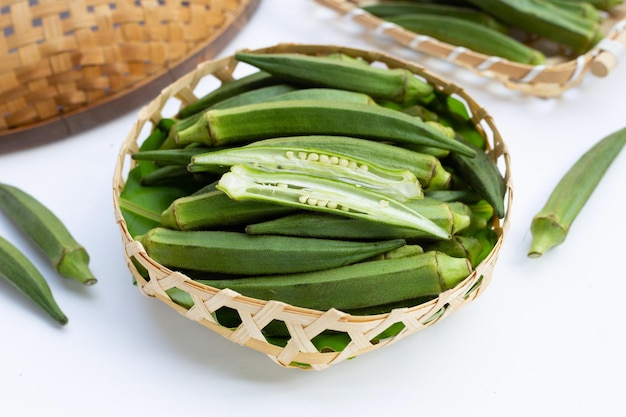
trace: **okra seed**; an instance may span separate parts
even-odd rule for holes
[[[319,159],[319,154],[315,153],[311,153],[307,156],[307,160],[312,161],[318,161]]]
[[[339,165],[343,167],[347,167],[349,163],[349,161],[347,159],[341,158],[339,160]]]
[[[382,208],[390,207],[389,206],[389,201],[385,200],[380,200],[379,202],[379,206]]]
[[[323,154],[319,156],[319,162],[324,163],[329,163],[330,159],[331,158],[327,155]]]
[[[352,161],[351,160],[348,164],[348,168],[354,169],[358,168],[358,166],[356,162]]]
[[[345,206],[341,205],[343,206],[340,206],[340,210],[347,212],[350,211],[349,207]]]
[[[298,152],[298,158],[302,160],[305,160],[307,158],[307,154],[304,152]]]
[[[327,208],[332,209],[337,209],[338,205],[336,202],[332,201],[328,201],[326,205]]]
[[[337,165],[339,162],[339,158],[335,156],[331,156],[329,162],[331,163],[329,164]]]
[[[312,198],[308,198],[306,202],[310,205],[313,206],[317,205],[318,199]]]
[[[359,167],[361,170],[367,172],[369,169],[368,165],[364,164],[361,164]]]
[[[287,151],[286,153],[286,157],[289,159],[294,159],[295,155],[293,151]]]
[[[327,207],[328,201],[326,200],[320,200],[317,202],[317,206],[322,207]]]
[[[299,202],[303,204],[305,204],[307,202],[308,198],[307,196],[301,195],[303,196],[299,196]]]

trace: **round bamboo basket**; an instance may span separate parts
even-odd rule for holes
[[[314,0],[319,4],[334,11],[347,20],[354,22],[373,34],[385,36],[408,48],[452,63],[485,77],[491,78],[503,83],[507,88],[546,98],[560,96],[566,91],[580,84],[588,73],[604,78],[617,66],[625,51],[626,45],[626,4],[615,7],[603,21],[602,27],[605,38],[588,52],[573,59],[567,59],[559,57],[551,58],[549,63],[535,66],[513,62],[502,58],[483,54],[407,30],[368,13],[358,6],[372,2],[357,0]]]
[[[192,69],[200,62],[215,56],[242,28],[256,9],[259,0],[200,0],[196,1],[118,0],[51,0],[41,1],[16,0],[3,3],[0,9],[0,29],[4,32],[0,42],[0,151],[10,151],[47,142],[77,133],[139,107],[164,87]]]
[[[266,54],[288,52],[314,55],[340,52],[391,68],[406,68],[429,82],[444,93],[465,103],[474,123],[484,135],[489,145],[488,153],[502,170],[507,186],[506,216],[502,219],[493,218],[493,227],[498,236],[497,245],[484,261],[459,285],[428,302],[408,308],[399,308],[384,314],[365,316],[352,315],[335,309],[321,312],[271,300],[260,300],[243,296],[229,289],[220,290],[197,282],[183,274],[160,265],[150,258],[141,244],[132,238],[120,209],[119,198],[125,184],[125,176],[134,165],[130,155],[137,151],[142,139],[164,116],[163,111],[173,102],[177,110],[197,99],[194,92],[199,83],[208,80],[218,85],[237,78],[235,72],[240,63],[232,56],[202,63],[197,68],[164,89],[161,94],[142,109],[123,144],[115,168],[113,183],[115,215],[121,234],[125,257],[139,289],[144,295],[158,299],[186,317],[240,345],[259,351],[281,366],[291,368],[321,370],[342,361],[388,345],[439,322],[477,298],[487,287],[490,282],[502,243],[510,222],[509,215],[512,202],[512,188],[510,172],[510,158],[507,148],[495,126],[492,117],[459,87],[432,74],[422,67],[381,53],[338,46],[318,45],[280,44],[253,51]],[[345,333],[351,341],[340,351],[318,350],[310,340],[326,330]],[[283,321],[289,331],[290,337],[284,346],[273,344],[264,337],[261,329],[272,321]],[[226,327],[217,322],[212,312],[224,307],[236,310],[242,320],[237,328]],[[165,292],[173,287],[188,293],[194,301],[194,306],[188,309],[180,306]],[[404,328],[395,336],[380,340],[372,340],[383,330],[396,323],[404,323]],[[147,272],[148,280],[138,269],[138,265]]]

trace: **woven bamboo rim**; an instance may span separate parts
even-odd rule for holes
[[[243,27],[257,7],[259,0],[196,0],[191,2],[146,0],[136,1],[112,0],[104,2],[99,0],[49,0],[45,1],[13,0],[0,6],[0,27],[4,36],[0,38],[0,151],[10,151],[62,138],[80,132],[138,107],[162,88],[194,68],[200,62],[215,56]]]
[[[440,321],[478,297],[489,284],[505,233],[508,229],[510,208],[512,201],[512,186],[510,174],[510,158],[507,148],[495,126],[492,117],[458,86],[448,83],[415,64],[402,61],[382,53],[338,46],[318,45],[280,44],[253,51],[260,53],[294,52],[304,54],[327,54],[340,52],[395,68],[407,68],[445,93],[466,103],[475,124],[487,138],[490,148],[489,154],[503,170],[508,189],[506,214],[503,220],[494,219],[494,227],[499,237],[494,249],[482,263],[458,286],[440,295],[437,299],[409,308],[396,309],[386,314],[363,316],[350,315],[335,309],[320,311],[302,308],[275,301],[265,301],[242,296],[228,289],[220,290],[194,281],[182,274],[163,267],[149,257],[140,243],[132,239],[119,207],[119,196],[124,186],[124,175],[135,165],[129,156],[137,151],[144,134],[155,126],[162,117],[164,108],[173,100],[183,106],[197,100],[193,91],[201,80],[225,82],[235,79],[234,72],[239,63],[232,56],[204,63],[163,90],[161,94],[141,110],[122,147],[115,168],[113,184],[115,216],[121,232],[124,251],[128,266],[137,281],[137,286],[144,295],[156,298],[188,318],[236,343],[263,353],[282,367],[321,370],[342,361],[388,345]],[[310,340],[325,330],[331,330],[348,333],[352,341],[342,352],[319,352]],[[260,330],[273,320],[281,320],[287,325],[291,338],[284,348],[267,342]],[[211,313],[224,306],[237,310],[243,322],[236,330],[218,324]],[[165,291],[174,287],[188,292],[196,304],[188,310],[174,303]],[[407,326],[396,336],[372,344],[371,339],[392,324],[400,322]],[[149,281],[143,278],[134,265],[133,259],[149,272]]]
[[[345,19],[353,22],[378,35],[383,35],[410,49],[454,63],[482,76],[501,81],[507,88],[546,98],[560,96],[567,90],[580,84],[588,72],[603,78],[613,70],[624,53],[626,45],[626,4],[615,7],[603,22],[604,39],[591,50],[575,59],[534,66],[514,62],[498,57],[481,54],[465,48],[442,42],[430,37],[412,32],[372,15],[358,6],[367,2],[356,0],[314,0],[318,3],[342,15]]]

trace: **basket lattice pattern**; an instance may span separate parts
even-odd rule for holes
[[[70,1],[50,0],[7,0],[0,3],[0,29],[3,33],[0,42],[0,134],[7,134],[92,107],[147,83],[157,76],[170,70],[191,55],[206,47],[242,14],[253,2],[244,0],[106,0],[74,0]],[[197,64],[197,60],[184,73]]]
[[[462,283],[433,300],[413,307],[396,309],[388,313],[370,316],[354,316],[335,309],[320,311],[302,308],[281,302],[260,300],[246,297],[228,289],[221,290],[196,282],[179,272],[173,271],[151,260],[142,245],[131,237],[119,208],[119,196],[124,186],[124,174],[135,165],[129,156],[139,148],[143,132],[149,131],[164,116],[163,112],[173,100],[179,108],[197,99],[196,89],[204,82],[217,84],[236,79],[235,71],[239,63],[232,57],[203,63],[194,70],[166,88],[158,97],[142,109],[121,150],[114,175],[114,202],[117,222],[121,231],[124,250],[129,267],[142,293],[165,303],[181,314],[238,344],[262,352],[282,367],[319,370],[370,351],[381,348],[437,323],[478,297],[488,287],[506,231],[509,226],[509,208],[503,221],[494,218],[494,226],[499,238],[494,250]],[[326,54],[341,52],[392,68],[407,68],[418,76],[422,77],[444,92],[466,103],[475,124],[484,134],[490,145],[490,154],[503,170],[508,189],[507,208],[512,204],[512,191],[509,153],[490,115],[460,88],[437,77],[422,68],[381,53],[336,46],[280,44],[254,51],[260,53],[294,52],[305,54]],[[319,351],[311,340],[326,330],[345,333],[351,340],[342,351]],[[275,319],[284,322],[291,335],[285,346],[274,345],[263,336],[262,329]],[[223,327],[216,319],[214,313],[221,308],[229,308],[237,311],[242,323],[236,328]],[[166,292],[174,287],[187,293],[193,298],[194,306],[188,309],[176,304]],[[373,338],[397,322],[405,326],[397,335],[381,340]],[[147,276],[138,270],[138,265],[147,271]]]

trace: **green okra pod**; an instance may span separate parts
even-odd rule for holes
[[[315,271],[347,265],[364,260],[403,246],[405,242],[400,239],[376,242],[357,242],[315,239],[268,235],[262,236],[251,236],[244,233],[216,231],[182,231],[163,228],[154,228],[144,235],[137,238],[142,244],[151,258],[165,266],[212,273],[256,275],[281,274]]]
[[[485,26],[503,33],[507,33],[509,28],[501,22],[489,15],[472,7],[457,5],[421,2],[403,1],[388,1],[386,2],[369,4],[362,7],[362,9],[373,15],[384,19],[390,17],[419,14],[446,16],[450,16],[465,20]]]
[[[21,228],[38,247],[45,253],[52,264],[62,276],[74,279],[86,285],[94,285],[97,281],[89,268],[89,255],[83,246],[79,244],[59,218],[49,209],[31,195],[16,187],[6,184],[0,184],[0,208],[17,226]]]
[[[420,298],[434,298],[444,291],[453,287],[470,275],[472,269],[467,259],[455,258],[435,251],[407,257],[358,263],[348,266],[310,273],[277,275],[262,277],[257,276],[237,279],[201,281],[206,284],[218,288],[229,288],[243,295],[264,300],[277,300],[302,307],[323,310],[334,308],[341,310],[349,310],[394,303],[404,300]]]
[[[28,258],[12,244],[0,236],[0,277],[5,279],[29,299],[37,305],[56,321],[64,326],[68,321],[67,317],[60,308],[54,298],[50,288],[44,277],[40,272]]]
[[[573,223],[614,160],[620,152],[626,142],[626,128],[622,128],[606,136],[595,144],[578,159],[563,176],[553,190],[542,209],[535,215],[531,223],[532,240],[528,255],[534,258],[539,257],[548,250],[562,243],[566,238]]]
[[[506,193],[506,183],[495,162],[482,150],[468,142],[462,141],[468,146],[475,149],[475,157],[469,158],[455,153],[451,153],[446,160],[458,174],[464,182],[471,186],[478,194],[493,206],[496,215],[500,218],[504,217],[505,213],[504,201]]]
[[[302,211],[261,222],[247,225],[245,231],[249,234],[272,234],[292,236],[338,239],[365,240],[404,239],[408,241],[423,240],[433,240],[432,234],[416,229],[396,226],[370,221],[366,219],[353,218],[326,213]],[[468,213],[454,205],[430,201],[423,201],[419,200],[409,206],[447,232],[452,235],[463,230],[470,225],[471,219]]]
[[[262,201],[236,201],[227,196],[224,192],[215,188],[216,182],[203,188],[202,192],[197,192],[192,195],[178,198],[172,202],[168,208],[161,215],[161,225],[171,229],[187,230],[222,229],[226,227],[246,224],[271,219],[294,212],[296,208]]]
[[[364,143],[362,139],[345,136],[328,136],[313,135],[309,136],[282,137],[256,141],[246,146],[251,147],[293,147],[294,149],[309,148],[323,149],[345,155],[356,160],[370,161],[376,165],[392,170],[407,169],[412,172],[425,190],[444,189],[449,187],[451,179],[450,173],[445,170],[439,159],[434,156],[409,150],[401,147],[381,142],[371,141]]]
[[[380,68],[351,61],[321,56],[311,56],[293,53],[261,54],[240,52],[235,54],[235,58],[290,82],[311,87],[327,87],[364,93],[375,99],[386,99],[401,102],[418,101],[430,96],[434,88],[431,84],[417,77],[406,69],[392,69]]]
[[[492,56],[496,56],[516,62],[532,65],[544,64],[545,60],[544,54],[538,50],[528,46],[508,35],[484,25],[449,15],[439,15],[411,14],[411,15],[389,16],[386,20],[418,34],[430,36],[444,42],[457,46],[465,47],[477,52]]]
[[[244,77],[228,82],[223,83],[221,86],[210,92],[196,101],[186,106],[180,110],[176,116],[177,119],[185,119],[195,114],[203,111],[225,100],[239,95],[245,92],[277,84],[283,84],[283,81],[263,71],[258,71]]]
[[[306,145],[298,146],[262,146],[257,144],[252,146],[235,147],[216,152],[210,152],[193,156],[188,169],[192,172],[214,171],[239,164],[246,164],[262,170],[292,172],[337,180],[375,191],[402,201],[415,198],[421,198],[423,194],[421,185],[413,173],[407,169],[391,169],[376,165],[373,158],[363,159],[347,154],[333,151],[332,147],[318,148]],[[362,140],[362,147],[366,148],[372,141]]]
[[[187,148],[173,149],[161,149],[135,152],[131,156],[132,160],[143,161],[152,161],[156,166],[171,165],[177,165],[186,166],[191,162],[191,157],[197,154],[209,152],[213,150],[217,150],[216,148],[212,148],[199,146],[192,146]]]
[[[363,93],[354,92],[345,90],[330,88],[302,88],[272,97],[274,98],[266,100],[270,102],[294,100],[322,100],[339,101],[352,102],[362,104],[376,104],[376,102],[369,96]]]
[[[287,172],[267,172],[243,165],[234,165],[230,171],[222,176],[217,186],[234,200],[247,200],[266,201],[302,209],[330,213],[350,217],[362,218],[372,221],[420,230],[430,234],[434,237],[448,239],[450,234],[432,221],[407,205],[386,196],[352,185],[329,179]]]
[[[584,19],[545,0],[468,0],[473,4],[507,24],[511,25],[539,36],[568,46],[574,53],[579,54],[585,53],[599,41],[603,36],[599,22],[594,19]]]
[[[328,135],[343,136],[405,144],[428,146],[449,150],[472,157],[476,152],[448,135],[429,123],[401,112],[374,105],[324,100],[290,100],[275,102],[261,103],[222,110],[208,110],[193,126],[178,132],[178,145],[184,146],[194,143],[199,143],[211,146],[222,146],[249,143],[258,140],[289,136],[316,135]]]

